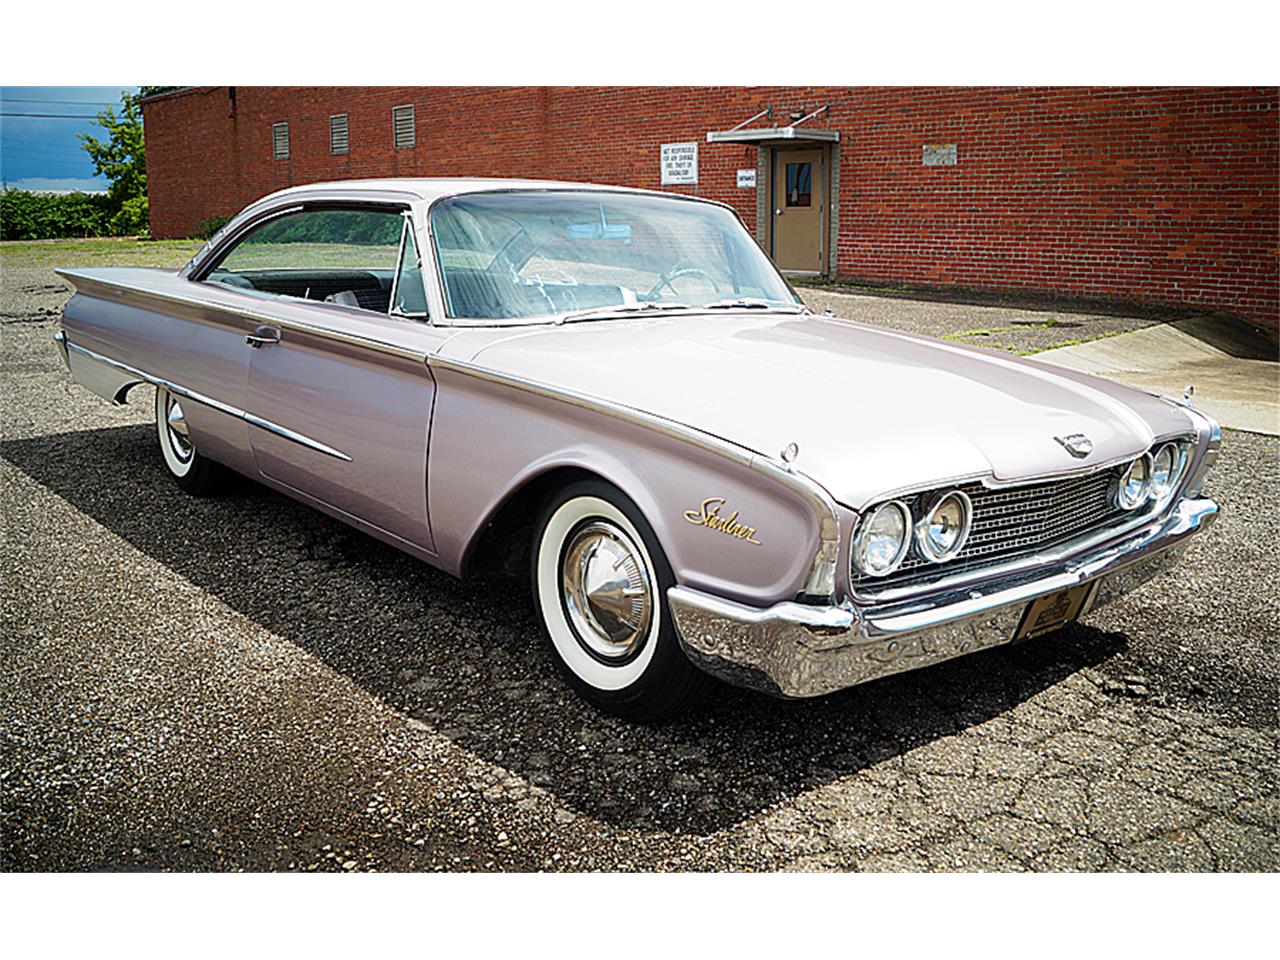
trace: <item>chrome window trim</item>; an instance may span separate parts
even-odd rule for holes
[[[425,323],[431,323],[430,311],[416,312],[404,312],[395,310],[396,298],[400,288],[405,248],[408,243],[413,242],[414,252],[418,255],[419,271],[421,275],[421,254],[418,248],[412,211],[407,209],[403,212],[404,220],[404,228],[402,232],[388,310],[388,315]],[[423,286],[423,298],[425,303],[427,299],[424,279]]]
[[[813,512],[818,527],[818,544],[801,592],[806,599],[834,602],[841,532],[836,503],[823,487],[805,475],[747,449],[678,423],[632,407],[461,361],[430,356],[425,360],[429,368],[452,371],[566,403],[579,408],[607,414],[690,444],[770,477],[799,495]]]
[[[406,239],[406,235],[410,228],[410,211],[402,211],[402,227],[399,242],[397,247],[396,264],[393,275],[387,311],[388,315],[394,314],[394,306],[399,285]]]
[[[344,211],[362,212],[371,210],[402,215],[411,215],[411,203],[383,200],[339,200],[317,199],[294,204],[288,207],[270,211],[237,227],[235,233],[218,242],[218,248],[202,258],[199,266],[194,266],[186,278],[192,282],[204,283],[211,282],[208,277],[247,235],[269,222],[284,216],[305,212]],[[306,299],[275,294],[283,299],[300,300]]]
[[[308,448],[343,461],[350,462],[352,458],[343,452],[297,432],[235,406],[205,395],[175,382],[145,372],[140,369],[74,343],[63,334],[59,344],[61,348],[76,351],[98,362],[103,363],[146,382],[165,389],[174,394],[217,410]]]
[[[258,216],[254,216],[235,226],[234,230],[223,234],[232,223],[229,223],[212,237],[207,245],[193,257],[189,264],[188,279],[194,282],[204,282],[207,276],[221,260],[224,254],[248,232],[273,219],[303,210],[305,205],[301,203],[293,203],[282,208],[270,209]],[[206,261],[210,265],[205,268]],[[199,271],[199,276],[194,275]]]
[[[224,248],[235,242],[247,231],[269,219],[312,206],[394,206],[400,209],[413,209],[420,199],[415,193],[390,189],[367,190],[339,189],[324,185],[317,185],[299,193],[299,188],[289,188],[284,195],[274,194],[255,202],[238,214],[210,238],[209,242],[195,254],[179,275],[192,280],[202,280],[207,273],[205,264],[217,258]]]
[[[320,326],[283,318],[250,308],[220,303],[197,297],[155,291],[113,280],[107,281],[72,270],[59,268],[54,271],[61,276],[86,284],[133,294],[156,301],[201,309],[217,310],[236,318],[247,320],[255,324],[267,324],[286,330],[303,333],[322,339],[359,347],[383,354],[420,362],[425,359],[425,351],[415,350],[356,334],[351,334]],[[306,302],[322,308],[322,302],[285,297],[279,299],[293,303]],[[229,294],[239,293],[235,287],[222,287]],[[374,316],[388,316],[374,311],[367,311]]]

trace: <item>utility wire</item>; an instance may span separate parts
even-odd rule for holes
[[[0,116],[22,116],[22,118],[30,120],[97,120],[97,114],[6,114],[0,113]]]
[[[90,101],[68,100],[25,99],[0,96],[0,102],[7,103],[26,103],[52,105],[99,106],[121,106],[120,101]]]

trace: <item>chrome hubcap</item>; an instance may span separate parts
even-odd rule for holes
[[[166,422],[170,444],[174,453],[180,460],[185,461],[190,459],[194,449],[189,438],[188,428],[182,408],[177,400],[171,396],[167,399],[166,408]]]
[[[606,660],[619,661],[627,659],[638,652],[649,632],[653,615],[653,590],[649,574],[634,543],[621,529],[606,521],[592,521],[575,532],[564,551],[562,566],[562,586],[564,603],[570,621],[579,639],[589,651]]]

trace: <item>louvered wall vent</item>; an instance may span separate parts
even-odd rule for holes
[[[349,150],[349,135],[348,114],[330,115],[330,150],[333,155],[348,154]]]
[[[272,125],[273,157],[277,160],[288,160],[290,155],[289,130],[287,123],[277,123]]]
[[[409,105],[393,107],[393,119],[394,145],[397,149],[414,147],[416,143],[414,116],[414,105]]]

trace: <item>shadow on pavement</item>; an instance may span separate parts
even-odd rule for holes
[[[1277,348],[1274,336],[1238,321],[1208,317],[1196,317],[1177,321],[1172,324],[1177,330],[1206,344],[1236,359],[1258,360],[1274,363],[1280,361],[1280,352]],[[1263,397],[1270,400],[1274,395],[1268,391]]]
[[[248,480],[222,499],[195,499],[180,493],[162,469],[149,425],[67,433],[0,444],[5,459],[146,554],[265,628],[316,656],[395,709],[420,719],[462,747],[543,787],[576,812],[630,828],[706,834],[728,826],[798,794],[998,715],[1085,666],[1096,664],[1125,648],[1125,637],[1078,626],[1031,644],[983,653],[811,701],[785,702],[725,687],[686,719],[648,727],[625,725],[584,705],[567,690],[543,647],[525,583],[457,580]]]

